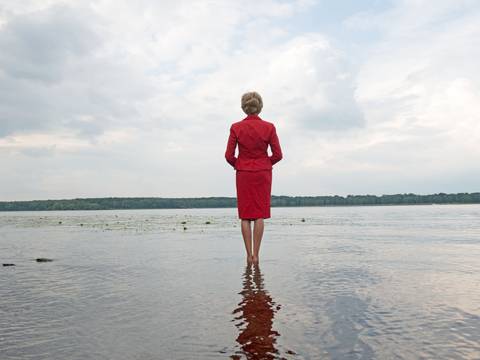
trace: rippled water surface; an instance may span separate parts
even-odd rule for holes
[[[211,209],[0,213],[0,262],[17,265],[0,267],[0,359],[369,359],[480,359],[480,205],[445,205],[432,206],[272,208],[272,218],[267,220],[258,266],[247,266],[236,209]],[[54,262],[36,263],[38,257],[52,258]]]

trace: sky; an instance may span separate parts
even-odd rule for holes
[[[190,197],[235,196],[235,171],[224,158],[230,125],[245,118],[240,106],[241,94],[254,90],[262,94],[264,105],[260,117],[275,124],[284,156],[273,168],[272,194],[296,196],[457,192],[480,192],[480,1],[461,0],[364,0],[287,0],[202,1],[44,0],[0,1],[0,200],[54,199],[88,197]]]

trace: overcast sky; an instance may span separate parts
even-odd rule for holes
[[[261,118],[275,123],[285,158],[273,168],[272,195],[325,195],[460,192],[480,191],[480,1],[453,0],[414,0],[392,1],[369,0],[225,1],[84,0],[78,1],[36,0],[0,0],[0,200],[50,199],[84,197],[133,196],[189,197],[212,196],[235,196],[235,171],[224,159],[229,126],[245,117],[240,108],[240,97],[245,91],[257,90],[265,100]]]

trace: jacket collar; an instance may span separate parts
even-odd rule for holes
[[[248,116],[244,118],[244,120],[259,119],[261,118],[256,114],[249,114],[251,115],[246,115]]]

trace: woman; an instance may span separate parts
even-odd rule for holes
[[[272,165],[281,160],[283,156],[274,124],[263,120],[258,116],[263,106],[262,97],[256,92],[248,92],[241,97],[241,106],[247,117],[231,125],[225,156],[228,163],[233,166],[236,171],[236,183],[238,215],[241,220],[241,229],[246,249],[248,262],[258,262],[259,251],[264,229],[263,219],[270,218],[270,209],[272,174]],[[239,155],[235,158],[235,151],[237,143],[239,148]],[[251,224],[254,220],[253,233],[253,250],[252,247],[252,231]],[[268,144],[271,148],[272,156],[267,154]]]

